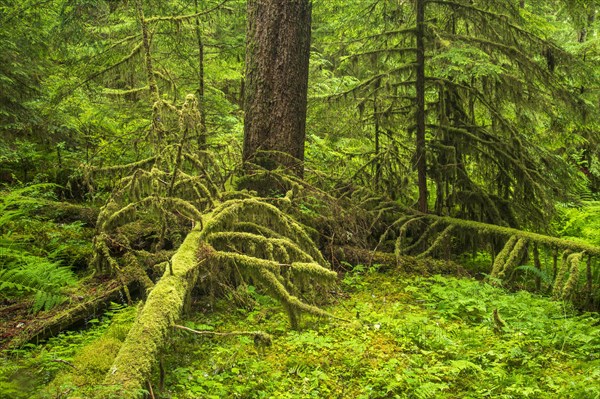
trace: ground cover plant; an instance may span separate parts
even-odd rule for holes
[[[258,294],[249,286],[247,294],[253,299],[251,308],[232,307],[230,302],[218,302],[216,308],[184,324],[196,330],[213,331],[260,330],[272,335],[272,346],[258,349],[250,336],[198,336],[185,331],[175,332],[165,356],[166,372],[162,397],[179,398],[481,398],[597,398],[600,394],[600,327],[593,314],[576,314],[567,303],[553,301],[523,291],[512,293],[476,280],[441,276],[419,277],[371,273],[367,271],[348,274],[326,309],[339,317],[353,319],[347,323],[305,316],[302,330],[295,331],[284,328],[286,315],[271,299]]]

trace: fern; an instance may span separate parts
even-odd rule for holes
[[[22,297],[28,295],[34,295],[32,312],[36,313],[42,310],[49,310],[65,301],[64,288],[76,283],[76,277],[68,267],[61,266],[59,262],[51,262],[43,258],[20,251],[0,247],[0,258],[4,263],[4,267],[0,269],[0,295],[10,298]]]
[[[43,191],[57,186],[53,184],[38,184],[6,192],[0,192],[0,229],[7,225],[7,223],[13,220],[27,215],[27,208],[29,208],[44,204],[44,200],[39,198],[44,196]]]
[[[552,281],[552,277],[542,270],[539,269],[531,265],[521,265],[523,266],[519,266],[514,269],[516,271],[521,271],[532,274],[533,276],[538,278],[546,284],[550,284]]]

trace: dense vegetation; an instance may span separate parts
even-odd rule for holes
[[[599,398],[600,301],[600,3],[596,0],[442,0],[280,1],[25,0],[20,2],[0,1],[0,275],[0,397],[14,398],[369,397],[430,398],[438,397]]]

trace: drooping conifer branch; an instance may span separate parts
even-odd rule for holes
[[[564,239],[507,227],[499,226],[475,221],[432,215],[421,215],[424,217],[433,221],[441,221],[446,224],[452,224],[461,229],[466,229],[484,234],[491,234],[499,236],[520,238],[548,246],[564,249],[569,249],[573,251],[585,252],[591,255],[600,256],[600,247],[582,242]]]

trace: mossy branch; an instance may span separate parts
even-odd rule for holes
[[[436,221],[430,224],[415,242],[415,243],[409,246],[404,248],[400,248],[401,254],[409,254],[412,250],[417,249],[422,245],[437,228],[441,223],[440,221]]]
[[[528,244],[527,240],[523,238],[519,238],[510,252],[505,263],[504,263],[503,267],[498,274],[498,278],[503,279],[511,275],[512,271],[518,266],[523,257],[524,253],[527,248]]]
[[[234,200],[227,201],[215,209],[213,217],[211,221],[203,231],[203,238],[207,239],[210,234],[214,232],[227,231],[234,229],[237,223],[252,223],[273,229],[294,242],[317,262],[322,265],[326,265],[327,263],[313,241],[299,223],[295,221],[276,207],[263,201],[254,198],[250,199]]]
[[[497,254],[492,266],[491,277],[498,278],[500,273],[504,268],[504,266],[509,256],[518,240],[517,236],[511,236],[504,246],[501,251]]]
[[[455,227],[454,225],[449,225],[438,235],[436,239],[427,250],[417,256],[417,259],[424,258],[429,256],[442,245],[443,245],[445,241],[449,238],[452,231]]]
[[[580,273],[580,263],[583,257],[584,253],[574,253],[567,255],[566,251],[563,255],[563,259],[560,270],[558,272],[553,288],[553,296],[556,298],[567,299],[571,299],[572,296],[579,281]]]
[[[562,292],[562,299],[571,299],[574,294],[578,284],[580,276],[580,264],[584,254],[580,253],[572,257],[570,264],[569,277],[564,286]]]
[[[418,216],[420,217],[415,217],[407,219],[406,221],[402,223],[399,231],[398,236],[395,242],[395,253],[397,257],[401,256],[403,253],[402,246],[402,242],[406,233],[411,225],[417,222],[422,220],[422,217]],[[403,219],[405,218],[400,218]]]
[[[439,220],[447,224],[451,224],[462,229],[472,230],[480,233],[500,236],[522,238],[532,242],[562,249],[569,249],[578,252],[585,252],[591,255],[600,256],[600,247],[590,244],[545,235],[526,231],[513,228],[500,226],[479,222],[442,216],[430,215],[421,215],[424,217],[433,221]]]
[[[570,261],[570,257],[573,255],[570,250],[565,250],[562,254],[562,259],[560,267],[557,272],[555,277],[554,282],[552,293],[555,298],[559,298],[561,296],[562,290],[566,276],[568,272]]]
[[[119,390],[119,398],[130,399],[137,398],[137,394],[149,377],[155,359],[174,322],[179,319],[187,293],[195,283],[198,273],[199,262],[196,257],[199,243],[199,230],[195,229],[190,233],[173,258],[172,262],[174,275],[167,271],[151,292],[138,318],[129,333],[105,379],[104,385],[113,388],[109,391],[99,391],[95,397],[103,399],[113,397],[115,389]]]

